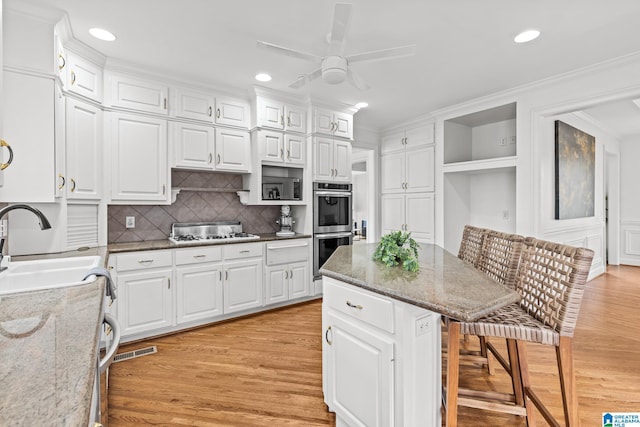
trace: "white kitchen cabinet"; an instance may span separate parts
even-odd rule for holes
[[[60,80],[62,87],[66,86],[67,82],[67,54],[62,42],[62,40],[56,28],[54,31],[54,44],[55,48],[56,68],[57,75]]]
[[[224,278],[224,310],[225,314],[231,313],[258,307],[262,305],[263,296],[262,293],[262,259],[254,259],[252,260],[235,261],[229,262],[225,261],[223,274]]]
[[[434,146],[397,152],[381,156],[381,185],[382,193],[399,192],[425,192],[434,191],[435,186],[434,177],[435,162],[434,157]]]
[[[434,229],[435,225],[434,216],[434,193],[413,193],[397,194],[383,194],[381,197],[381,231],[383,235],[398,230],[411,232],[411,235],[416,241],[424,243],[433,243],[434,239]]]
[[[136,334],[140,334],[158,329],[170,327],[174,324],[173,300],[174,288],[172,284],[173,270],[172,265],[172,252],[168,251],[145,251],[122,254],[117,255],[115,260],[118,312],[118,320],[121,326],[123,337]]]
[[[164,115],[168,114],[168,93],[169,89],[167,85],[162,83],[149,80],[144,80],[116,74],[111,74],[106,78],[110,83],[110,98],[108,105],[115,107]]]
[[[177,117],[212,122],[213,120],[214,105],[215,101],[213,95],[199,92],[182,89],[176,89],[175,94],[175,116]]]
[[[175,251],[176,297],[176,321],[178,325],[190,322],[214,318],[223,314],[223,293],[222,276],[223,272],[222,261],[222,247],[199,247],[197,248],[179,249]]]
[[[258,130],[257,134],[260,159],[265,162],[294,165],[299,165],[304,166],[306,162],[305,152],[306,138],[302,135],[282,133],[274,131],[262,130]]]
[[[103,98],[103,72],[101,67],[69,51],[66,55],[66,67],[67,74],[65,79],[66,83],[65,89],[77,94],[93,100],[97,102],[102,102]]]
[[[68,199],[94,200],[100,200],[102,193],[102,160],[103,114],[101,109],[89,103],[68,97],[66,101],[66,172],[62,178],[66,181],[64,185]]]
[[[314,137],[314,181],[351,182],[351,158],[352,148],[350,142],[341,140],[336,140],[320,137]]]
[[[187,123],[169,122],[170,142],[174,155],[174,159],[173,166],[180,168],[214,170],[214,165],[213,161],[215,149],[215,129],[210,126],[206,126]]]
[[[111,203],[161,203],[170,204],[170,195],[169,174],[170,170],[167,159],[167,120],[123,113],[111,113]]]
[[[215,168],[219,171],[244,172],[251,172],[251,167],[250,134],[246,131],[221,128],[216,128],[215,133]]]
[[[274,100],[258,96],[256,101],[257,107],[257,123],[258,127],[269,128],[291,132],[306,133],[306,115],[305,108],[297,105],[289,104]]]
[[[269,242],[265,244],[266,251],[265,266],[265,305],[271,304],[308,296],[310,292],[310,257],[311,243],[309,239],[302,240]]]
[[[353,115],[319,108],[313,108],[313,133],[317,133],[322,134],[336,136],[349,139],[353,139]]]
[[[441,392],[440,363],[440,316],[435,313],[329,278],[323,276],[323,383],[324,399],[330,410],[336,413],[336,425],[354,427],[391,426],[433,426],[441,424],[440,406]]]
[[[250,125],[250,104],[246,101],[234,98],[217,96],[215,99],[216,110],[215,117],[215,123],[219,125],[233,126],[241,128],[248,129]]]
[[[435,143],[435,127],[434,123],[429,123],[422,126],[388,134],[382,137],[381,142],[381,154],[385,154],[397,151],[404,151],[420,147],[427,145],[431,145]]]

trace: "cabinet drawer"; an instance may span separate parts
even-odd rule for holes
[[[309,240],[290,240],[292,241],[266,243],[266,265],[272,265],[303,261],[308,261]]]
[[[221,261],[222,259],[222,248],[218,246],[219,247],[201,247],[185,249],[177,249],[175,253],[175,261],[176,265],[186,265],[206,262]]]
[[[389,300],[359,289],[351,285],[346,285],[325,276],[323,280],[324,303],[331,309],[346,314],[390,333],[394,333],[394,313],[393,302]]]
[[[234,259],[238,259],[262,256],[263,252],[263,243],[250,243],[248,244],[236,244],[226,245],[224,249],[224,260]]]
[[[161,267],[172,266],[172,255],[170,250],[165,251],[144,251],[122,254],[117,256],[117,261],[116,268],[118,272],[133,270],[141,270]]]

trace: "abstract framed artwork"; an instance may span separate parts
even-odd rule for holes
[[[559,220],[588,217],[593,217],[595,208],[595,137],[584,132],[559,120],[555,120],[555,219]]]

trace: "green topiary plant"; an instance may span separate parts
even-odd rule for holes
[[[417,259],[419,246],[415,240],[410,237],[412,233],[399,231],[395,231],[383,236],[380,241],[373,256],[374,261],[380,261],[389,267],[400,265],[407,271],[416,272],[419,268]]]

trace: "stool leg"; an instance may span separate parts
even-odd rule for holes
[[[447,374],[446,379],[447,383],[446,398],[446,427],[457,427],[457,421],[458,386],[459,372],[460,323],[454,321],[449,321],[448,326],[447,364]]]
[[[528,368],[526,343],[521,341],[516,341],[516,351],[518,360],[518,364],[523,390],[523,394],[527,417],[527,426],[533,426],[537,425],[535,421],[535,406],[532,401],[528,398],[527,393],[531,388],[531,386]],[[518,374],[512,370],[512,375]]]
[[[516,405],[520,406],[524,406],[524,396],[520,363],[518,356],[518,350],[516,342],[514,339],[507,339],[507,346],[509,362],[511,370],[511,376],[512,382]]]
[[[556,353],[561,387],[564,408],[565,420],[565,425],[568,427],[579,426],[578,402],[575,384],[575,378],[573,362],[572,347],[572,342],[571,337],[565,337],[561,336],[559,345],[556,349]]]

